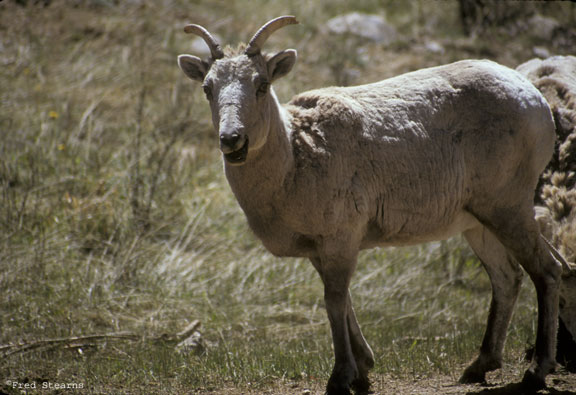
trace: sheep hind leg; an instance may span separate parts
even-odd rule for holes
[[[485,224],[521,265],[530,277],[536,289],[538,305],[538,320],[535,353],[530,366],[524,375],[523,382],[530,390],[546,388],[546,375],[555,369],[556,337],[558,324],[559,290],[562,269],[561,265],[552,255],[540,235],[539,228],[533,216],[533,207],[531,201],[522,206],[507,207],[495,210],[489,218],[484,218],[481,222]]]
[[[560,263],[555,260],[540,237],[536,235],[533,239],[532,250],[523,250],[524,254],[532,252],[533,256],[531,260],[519,253],[517,258],[530,277],[536,288],[538,307],[538,319],[535,352],[530,366],[524,375],[523,382],[527,388],[541,389],[546,387],[546,375],[554,370],[556,365],[556,341],[558,326],[559,294],[559,289],[562,269]]]
[[[465,370],[460,379],[460,383],[483,383],[487,372],[501,368],[502,354],[508,327],[519,292],[523,273],[515,260],[510,255],[506,249],[490,231],[483,226],[464,232],[465,237],[469,244],[481,261],[489,276],[492,286],[492,299],[486,328],[479,355]]]

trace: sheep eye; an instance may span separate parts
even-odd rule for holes
[[[268,92],[270,84],[271,83],[265,82],[260,83],[257,90],[257,96],[261,96],[265,95]]]
[[[211,87],[207,85],[203,85],[202,87],[207,99],[210,100],[212,99],[212,91]]]

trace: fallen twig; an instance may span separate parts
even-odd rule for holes
[[[176,334],[162,334],[158,336],[146,337],[133,332],[116,332],[104,334],[66,337],[62,338],[44,339],[10,344],[0,345],[0,356],[5,357],[15,354],[46,348],[47,349],[59,347],[70,347],[79,348],[91,346],[96,346],[94,343],[110,341],[147,341],[168,343],[176,345],[184,341],[196,333],[200,326],[200,321],[195,320],[182,331]]]

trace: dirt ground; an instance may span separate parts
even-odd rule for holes
[[[417,395],[448,394],[453,395],[457,394],[474,395],[516,395],[527,394],[576,395],[576,375],[560,368],[555,374],[548,376],[548,388],[537,392],[526,390],[519,383],[523,374],[523,370],[518,368],[506,367],[500,371],[490,374],[485,385],[461,385],[457,383],[458,373],[454,371],[454,375],[440,375],[432,377],[414,377],[413,379],[397,378],[388,375],[372,376],[374,394],[391,395],[405,395],[412,394]],[[317,382],[301,383],[280,382],[272,388],[261,390],[241,390],[233,388],[222,388],[215,390],[200,390],[193,392],[197,394],[228,394],[232,395],[249,394],[300,395],[320,395],[324,393],[324,383]]]

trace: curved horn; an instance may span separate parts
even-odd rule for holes
[[[194,34],[199,36],[204,39],[210,50],[212,58],[215,60],[223,58],[224,54],[219,44],[215,38],[203,27],[199,25],[193,24],[185,26],[184,31],[189,34]]]
[[[252,38],[249,43],[245,51],[248,56],[253,56],[259,54],[262,46],[266,41],[272,33],[279,29],[288,25],[295,24],[299,23],[294,16],[282,16],[274,19],[270,21],[261,27]]]

